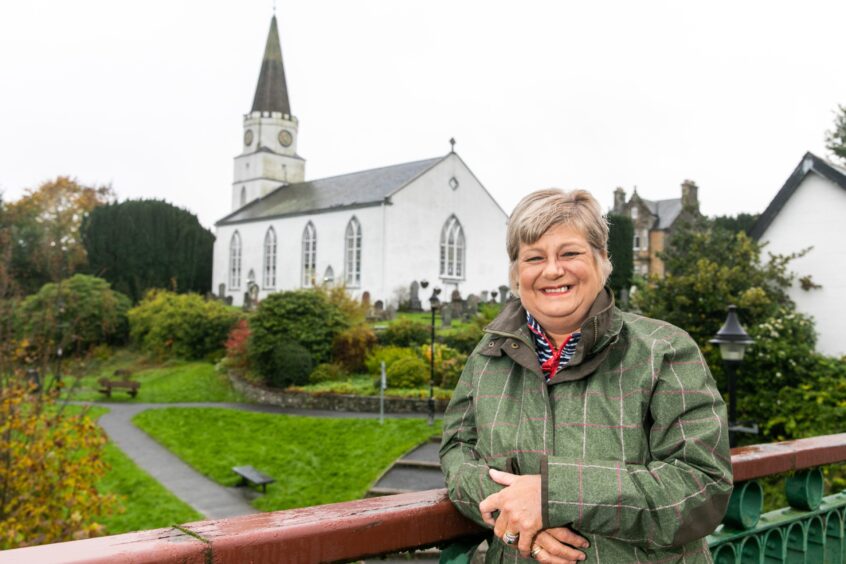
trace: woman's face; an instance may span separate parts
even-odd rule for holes
[[[521,244],[518,255],[519,296],[523,305],[548,333],[558,335],[569,334],[580,327],[596,297],[602,288],[602,277],[594,252],[581,232],[567,225],[557,225],[549,229],[538,241],[529,245]]]

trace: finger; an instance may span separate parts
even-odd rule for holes
[[[536,531],[528,530],[524,529],[519,531],[520,535],[518,542],[517,547],[523,557],[529,557],[532,547],[535,536]]]
[[[561,558],[550,553],[541,547],[541,549],[535,553],[534,559],[539,562],[543,564],[577,564],[577,562]]]
[[[485,498],[479,505],[480,512],[484,515],[485,514],[489,514],[492,516],[493,513],[499,509],[499,503],[498,494],[496,493]],[[493,524],[492,522],[489,524]]]
[[[517,532],[513,529],[509,529],[508,526],[509,524],[507,518],[500,514],[500,516],[496,519],[494,527],[494,535],[499,538],[502,539],[506,531]]]
[[[489,469],[489,474],[492,480],[498,484],[508,486],[512,484],[517,477],[516,475],[494,469]]]
[[[560,527],[547,529],[544,531],[549,534],[559,541],[566,544],[579,548],[587,548],[591,545],[588,540],[580,535],[574,532],[569,527]]]
[[[535,539],[535,545],[539,546],[544,549],[547,553],[560,559],[567,560],[580,561],[586,558],[585,554],[566,544],[564,544],[547,531],[541,531]]]

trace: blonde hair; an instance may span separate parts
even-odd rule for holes
[[[613,268],[607,252],[609,227],[597,200],[586,190],[566,191],[554,188],[535,191],[522,199],[517,205],[508,220],[506,238],[506,244],[509,261],[509,278],[512,291],[517,295],[518,289],[517,263],[520,245],[536,243],[551,227],[562,225],[573,227],[582,233],[594,252],[594,259],[599,268],[604,286]]]

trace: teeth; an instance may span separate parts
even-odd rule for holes
[[[563,287],[552,289],[547,289],[543,291],[546,293],[564,293],[570,290],[570,286],[563,286]]]

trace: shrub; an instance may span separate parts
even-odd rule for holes
[[[226,353],[226,362],[229,367],[239,370],[244,370],[249,367],[248,346],[248,341],[250,334],[249,323],[247,319],[239,319],[233,326],[230,332],[225,345]]]
[[[435,343],[435,383],[441,387],[447,389],[451,389],[455,387],[462,372],[468,356],[462,352],[447,346]],[[427,365],[431,362],[431,345],[423,345],[420,350],[423,359]]]
[[[350,325],[339,308],[328,300],[323,292],[311,289],[272,294],[262,301],[250,321],[251,334],[248,346],[250,358],[258,369],[273,363],[272,357],[275,349],[280,343],[293,341],[300,344],[309,352],[314,363],[329,362],[334,337]]]
[[[431,327],[429,324],[420,322],[405,318],[401,318],[391,323],[379,336],[380,343],[384,345],[393,345],[403,347],[422,345],[431,339]]]
[[[308,381],[313,366],[310,353],[301,345],[295,342],[280,340],[270,355],[264,356],[261,361],[257,361],[256,365],[268,386],[279,388],[285,388],[295,385],[305,385]]]
[[[160,356],[172,356],[189,359],[201,359],[221,354],[231,328],[241,315],[237,310],[214,300],[207,301],[197,294],[178,294],[163,290],[153,290],[148,293],[139,305],[129,311],[130,336],[141,348]]]
[[[415,356],[395,360],[387,370],[386,374],[388,387],[393,388],[417,388],[426,385],[429,379],[429,372],[428,368],[422,360]]]
[[[445,345],[469,355],[474,349],[481,339],[484,333],[475,324],[463,326],[454,331],[440,335],[440,339]]]
[[[93,276],[78,274],[62,282],[45,284],[37,293],[26,298],[21,304],[19,319],[24,320],[26,337],[37,347],[45,347],[45,351],[54,351],[61,346],[65,353],[85,352],[98,344],[122,344],[126,339],[128,333],[127,312],[130,306],[129,298],[112,290],[108,282]]]
[[[365,360],[368,353],[377,342],[376,336],[372,328],[366,325],[358,325],[345,330],[334,337],[333,343],[332,356],[335,362],[340,363],[347,370],[351,372],[361,372],[365,366]]]
[[[374,375],[381,375],[381,363],[385,361],[386,371],[396,361],[403,358],[418,357],[414,350],[405,347],[389,346],[376,346],[367,357],[365,361],[365,367],[368,373]]]
[[[343,286],[318,286],[316,290],[324,295],[327,301],[337,307],[350,325],[357,325],[365,322],[367,312],[367,307],[361,302],[352,297]]]
[[[334,363],[326,363],[318,365],[309,376],[309,383],[314,384],[333,381],[334,382],[346,380],[348,376],[348,373],[341,364]]]
[[[74,414],[58,405],[52,393],[33,394],[19,379],[4,374],[0,383],[0,417],[5,430],[0,435],[0,449],[4,462],[0,466],[0,550],[35,544],[44,544],[103,535],[103,527],[95,521],[95,515],[107,515],[115,505],[115,497],[98,492],[94,484],[108,471],[101,453],[107,440],[96,422],[83,413]]]

